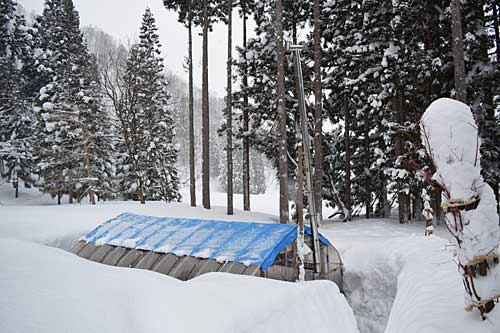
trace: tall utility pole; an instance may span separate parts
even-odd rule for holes
[[[244,65],[244,71],[242,83],[244,93],[243,98],[243,161],[243,205],[245,211],[250,211],[250,161],[249,154],[250,154],[248,133],[249,129],[248,96],[248,70],[247,63],[245,60]],[[247,45],[247,12],[246,0],[242,0],[243,22],[243,47],[246,55]]]
[[[196,195],[195,162],[195,153],[194,130],[194,113],[193,90],[193,64],[192,35],[192,1],[194,0],[189,0],[188,15],[188,48],[189,84],[189,130],[189,161],[190,167],[190,196],[191,206],[194,207],[196,206]]]
[[[461,6],[461,0],[451,0],[452,28],[453,50],[454,65],[455,81],[456,99],[466,104],[466,92],[465,75],[464,52],[463,34],[462,29]]]
[[[284,53],[283,18],[283,7],[282,0],[276,0],[276,21],[277,43],[277,74],[278,78],[277,87],[277,93],[279,136],[279,169],[280,191],[280,223],[287,224],[289,219],[288,204],[288,166],[287,145],[288,141],[287,136],[287,116],[285,106],[285,85],[284,79],[285,75],[284,68]]]
[[[211,208],[210,201],[210,167],[209,139],[210,141],[209,132],[209,101],[208,78],[208,30],[209,26],[208,13],[208,0],[203,0],[203,45],[202,68],[202,194],[203,206],[206,210]]]
[[[308,124],[307,119],[307,113],[305,103],[305,98],[303,77],[300,54],[302,47],[301,45],[291,45],[287,44],[287,52],[291,52],[293,57],[298,90],[299,122],[299,128],[301,135],[303,151],[303,164],[306,182],[307,195],[310,213],[311,233],[313,244],[313,258],[316,273],[319,273],[322,267],[320,259],[320,250],[318,234],[318,228],[320,224],[319,214],[317,210],[316,198],[314,186],[314,181],[312,171],[312,161],[310,151],[311,144]]]
[[[314,183],[317,207],[316,207],[320,220],[322,219],[322,201],[323,183],[322,185],[323,175],[322,128],[322,92],[321,61],[322,57],[321,40],[321,33],[320,0],[314,0],[314,71],[315,75],[314,86],[315,105],[314,114],[314,147],[315,151],[314,160]]]
[[[228,18],[228,33],[227,46],[228,50],[227,71],[227,81],[226,114],[227,118],[226,122],[227,128],[227,178],[227,215],[233,215],[233,157],[232,150],[233,152],[232,133],[232,14],[233,2],[232,0],[228,0]]]

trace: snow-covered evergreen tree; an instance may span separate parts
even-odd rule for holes
[[[167,84],[164,74],[163,58],[160,57],[160,46],[155,20],[149,8],[145,12],[140,30],[139,43],[133,46],[127,61],[124,79],[126,94],[126,107],[120,109],[117,115],[120,121],[126,154],[122,154],[123,192],[128,193],[127,197],[140,200],[143,204],[147,200],[164,200],[168,202],[179,200],[178,184],[179,182],[176,169],[177,149],[173,141],[174,133],[172,114],[168,106],[169,95],[167,91]]]
[[[32,52],[30,38],[23,16],[17,13],[17,2],[13,0],[1,0],[0,5],[0,137],[0,177],[5,177],[12,183],[16,190],[16,197],[18,192],[19,181],[23,181],[28,187],[32,181],[32,145],[33,113],[30,107],[29,98],[26,94],[26,87],[29,80],[24,69],[27,63],[31,61]]]
[[[100,94],[97,84],[98,78],[94,60],[85,46],[79,25],[79,16],[71,0],[47,0],[42,16],[38,18],[35,24],[36,37],[35,41],[38,52],[35,63],[41,89],[36,93],[37,103],[35,110],[38,114],[39,123],[37,135],[36,157],[37,171],[41,179],[40,190],[54,195],[69,194],[70,202],[75,198],[79,200],[88,193],[91,202],[95,203],[95,191],[99,192],[99,197],[108,198],[113,195],[111,178],[112,174],[110,159],[112,150],[109,134],[110,124],[109,118],[102,108]]]

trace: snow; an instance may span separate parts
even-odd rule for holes
[[[484,276],[480,274],[465,274],[466,269],[474,270],[477,263],[483,261],[485,257],[498,260],[499,256],[500,230],[498,223],[497,205],[493,191],[488,184],[484,183],[481,173],[479,147],[481,143],[478,134],[478,130],[470,108],[462,103],[451,99],[443,98],[432,103],[422,117],[421,125],[422,131],[422,140],[436,167],[436,172],[432,178],[444,188],[443,205],[463,204],[470,204],[478,201],[478,205],[472,209],[464,209],[454,213],[450,211],[445,215],[455,240],[454,245],[461,272],[464,277],[464,285],[469,285],[474,291],[467,295],[465,301],[466,306],[480,306],[481,302],[500,297],[500,264],[489,263],[488,273]]]
[[[45,111],[49,111],[53,110],[54,106],[53,103],[49,102],[44,102],[42,106]]]
[[[238,332],[302,332],[309,330],[316,332],[356,332],[355,319],[344,298],[333,283],[323,281],[295,284],[258,278],[219,273],[203,275],[188,282],[183,282],[167,276],[149,271],[107,266],[83,259],[62,250],[38,244],[15,240],[0,240],[0,252],[11,253],[15,248],[15,255],[4,255],[0,257],[0,264],[7,269],[0,270],[0,287],[3,296],[0,305],[0,326],[3,332],[94,332],[201,332],[227,333]]]
[[[462,283],[453,259],[448,233],[443,226],[436,226],[432,237],[424,237],[425,223],[401,225],[394,219],[359,220],[347,223],[326,222],[320,230],[340,252],[345,265],[344,288],[352,311],[333,283],[319,281],[294,284],[234,275],[208,274],[185,283],[153,272],[106,266],[84,260],[62,250],[69,249],[74,241],[99,224],[125,211],[145,215],[230,220],[272,222],[277,220],[277,193],[272,190],[264,195],[252,196],[252,208],[263,213],[235,211],[235,216],[225,216],[225,193],[212,193],[213,209],[192,208],[183,203],[159,203],[111,202],[90,207],[86,205],[54,205],[54,201],[31,190],[20,188],[20,199],[12,199],[12,187],[0,184],[0,251],[9,255],[0,256],[0,262],[6,269],[0,270],[0,290],[5,290],[0,305],[0,325],[2,332],[34,331],[39,332],[69,331],[78,333],[92,331],[97,327],[104,332],[179,332],[305,332],[356,332],[356,319],[360,332],[486,332],[497,332],[500,325],[500,307],[496,308],[484,322],[477,314],[464,312]],[[238,194],[234,199],[237,208],[243,204]],[[184,200],[189,201],[188,190],[183,189]]]
[[[345,266],[344,281],[344,289],[349,302],[357,318],[360,332],[414,333],[477,332],[491,333],[497,332],[500,325],[500,311],[497,307],[486,321],[482,321],[477,313],[468,313],[464,310],[463,295],[463,285],[451,252],[447,231],[442,225],[435,227],[434,236],[424,237],[425,223],[416,223],[408,225],[400,225],[395,218],[362,220],[345,223],[328,223],[320,230],[339,250]]]
[[[209,219],[270,222],[276,217],[266,214],[235,211],[236,216],[225,216],[225,208],[216,206],[211,210],[190,207],[181,203],[158,203],[112,202],[91,207],[86,205],[55,205],[45,196],[36,195],[34,190],[21,189],[19,202],[11,199],[12,189],[4,183],[0,191],[0,251],[10,254],[0,256],[0,264],[9,269],[0,270],[0,290],[4,291],[0,303],[0,326],[2,332],[87,332],[96,330],[108,332],[302,332],[310,330],[317,332],[357,332],[354,314],[335,284],[328,281],[291,283],[252,277],[219,273],[206,275],[184,282],[154,272],[107,266],[82,259],[68,252],[74,241],[102,222],[126,211],[144,215],[189,217]],[[19,203],[35,205],[19,207]]]

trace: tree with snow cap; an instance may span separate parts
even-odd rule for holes
[[[492,311],[500,295],[500,274],[499,255],[500,233],[495,197],[490,186],[485,183],[481,174],[480,159],[480,141],[476,124],[471,111],[467,105],[451,99],[443,98],[432,103],[424,114],[421,121],[421,132],[423,143],[432,161],[435,172],[429,182],[443,190],[443,201],[442,206],[446,214],[446,225],[454,240],[459,269],[466,292],[466,310],[470,311],[476,308],[481,312],[482,319],[486,319],[486,314]]]

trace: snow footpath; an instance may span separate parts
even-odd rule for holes
[[[181,203],[148,203],[144,206],[134,202],[110,202],[94,206],[78,205],[14,206],[15,202],[0,196],[0,266],[0,288],[2,295],[0,302],[0,332],[73,332],[212,332],[216,333],[255,332],[358,332],[355,317],[345,298],[334,283],[327,281],[316,281],[301,283],[291,283],[246,276],[218,273],[207,274],[186,282],[181,281],[155,272],[108,266],[88,261],[68,252],[74,241],[102,222],[124,212],[148,215],[228,220],[272,222],[274,217],[267,214],[237,211],[235,216],[227,217],[224,207],[216,207],[212,210],[193,208]],[[45,202],[34,196],[32,204]]]
[[[436,236],[424,237],[425,224],[400,225],[394,220],[380,220],[372,219],[352,222],[327,224],[321,231],[338,247],[345,265],[344,288],[349,302],[357,318],[360,332],[412,333],[482,332],[500,332],[500,308],[496,308],[486,321],[481,321],[478,312],[465,313],[464,290],[445,230],[441,228],[436,228]]]
[[[111,267],[85,260],[59,249],[38,244],[15,240],[0,240],[0,252],[6,254],[0,257],[0,289],[2,293],[0,304],[0,332],[7,332],[218,332],[356,332],[355,319],[347,303],[334,284],[326,281],[319,281],[297,284],[220,273],[203,275],[187,283],[150,271]]]

